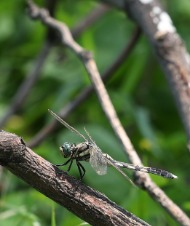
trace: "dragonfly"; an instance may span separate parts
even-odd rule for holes
[[[101,175],[105,175],[107,172],[107,166],[112,166],[118,171],[128,180],[133,184],[131,180],[122,169],[125,168],[131,170],[136,171],[153,174],[163,177],[176,180],[177,176],[165,170],[157,168],[140,166],[118,161],[114,159],[109,155],[107,153],[103,153],[101,149],[97,146],[95,142],[91,137],[87,130],[84,127],[84,130],[88,138],[87,138],[77,130],[71,126],[52,111],[48,109],[52,116],[60,122],[60,123],[83,139],[85,141],[78,144],[66,142],[59,148],[64,157],[69,159],[65,163],[61,164],[56,164],[56,166],[63,166],[69,164],[67,171],[69,172],[71,168],[74,160],[76,163],[80,176],[81,181],[84,176],[86,171],[80,161],[85,161],[89,162],[92,167],[96,172],[97,174]]]

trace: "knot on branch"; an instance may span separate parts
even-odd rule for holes
[[[91,58],[92,60],[92,56],[93,57],[91,52],[86,50],[82,50],[80,53],[80,56],[84,62],[86,62],[90,60]]]
[[[155,36],[156,42],[157,40],[156,45],[158,45],[160,47],[167,49],[169,49],[170,47],[171,51],[175,46],[182,46],[183,44],[181,40],[177,34],[178,33],[170,32],[163,32],[160,31],[156,32]]]

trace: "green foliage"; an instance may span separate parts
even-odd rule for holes
[[[181,207],[190,214],[189,191],[188,187],[189,179],[189,155],[186,148],[186,136],[169,88],[164,76],[155,59],[146,38],[142,37],[135,49],[109,81],[107,87],[112,100],[120,119],[139,154],[144,164],[169,170],[179,176],[178,180],[173,181],[154,176],[150,177]],[[12,116],[3,129],[18,134],[28,141],[44,126],[52,119],[47,110],[49,108],[57,112],[68,103],[74,100],[81,91],[90,84],[86,71],[76,56],[71,51],[59,46],[52,49],[44,66],[40,77],[19,112]],[[0,82],[0,116],[4,115],[20,86],[35,64],[35,60],[43,45],[47,30],[40,22],[30,20],[25,12],[25,6],[22,1],[1,1],[0,6],[0,67],[1,71]],[[82,224],[83,221],[39,193],[6,171],[1,181],[2,187],[0,205],[0,219],[1,225],[36,225],[69,226]],[[84,163],[87,172],[83,183],[95,188],[105,194],[119,205],[135,214],[152,225],[176,225],[173,219],[143,191],[134,187],[128,183],[113,169],[109,169],[107,175],[101,177],[94,172],[88,163]],[[109,67],[126,45],[132,33],[134,25],[126,16],[116,10],[110,10],[77,39],[78,43],[93,53],[101,74]],[[102,150],[108,153],[116,159],[124,161],[128,161],[105,116],[94,93],[71,113],[66,120],[80,131],[85,127]],[[57,6],[56,17],[67,24],[72,28],[89,13],[96,6],[96,2],[86,1],[59,1]],[[64,141],[81,142],[81,140],[62,126],[60,131],[53,133],[34,150],[52,163],[60,163],[59,147]],[[188,0],[176,1],[166,1],[166,5],[177,27],[190,49],[188,42],[190,6]],[[73,167],[70,174],[78,178],[77,168]],[[132,177],[131,171],[128,176]]]

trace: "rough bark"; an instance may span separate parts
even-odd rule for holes
[[[181,38],[177,32],[175,27],[170,17],[166,11],[162,7],[159,0],[102,0],[102,2],[109,4],[120,9],[128,14],[130,18],[134,20],[139,26],[148,38],[153,50],[155,53],[168,81],[176,102],[189,142],[190,144],[190,57],[184,43]]]
[[[140,226],[148,224],[127,211],[118,206],[102,194],[85,185],[81,182],[71,177],[35,153],[25,145],[24,141],[19,137],[14,134],[2,131],[0,133],[0,163],[14,174],[45,195],[66,208],[75,214],[79,217],[92,225],[119,225],[117,226],[126,225],[138,225]]]

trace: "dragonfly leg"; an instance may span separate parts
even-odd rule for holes
[[[69,160],[62,164],[56,164],[56,166],[63,166],[68,164],[71,160],[71,157]]]
[[[69,172],[71,168],[73,161],[74,160],[70,158],[69,160],[62,164],[56,164],[56,166],[62,166],[66,165],[70,162],[69,166],[67,170],[67,172]]]
[[[70,163],[68,168],[67,171],[68,173],[70,171],[73,161],[73,159],[70,159]],[[67,160],[67,162],[68,162],[68,161]]]
[[[76,160],[76,163],[79,171],[80,177],[81,181],[84,176],[86,171],[85,169],[80,162]]]
[[[67,170],[67,172],[69,172],[71,168],[73,161],[74,160],[70,158],[69,160],[62,164],[56,164],[56,166],[62,166],[66,165],[70,162],[69,166]]]
[[[80,166],[82,169],[83,173],[82,178],[83,178],[86,172],[86,171],[82,164],[79,162]]]

